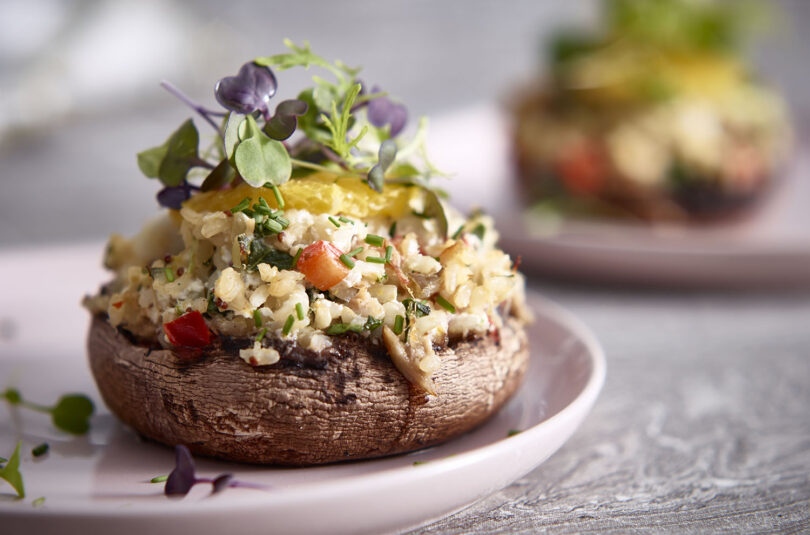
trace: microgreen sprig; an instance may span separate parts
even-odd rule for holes
[[[166,496],[182,497],[186,495],[194,485],[201,483],[207,483],[212,485],[212,494],[216,494],[228,488],[249,488],[261,490],[269,489],[269,486],[237,481],[231,473],[225,473],[213,478],[203,478],[197,477],[195,464],[188,447],[179,444],[175,449],[175,467],[168,476],[156,476],[149,481],[155,483],[165,481],[164,492]]]
[[[16,445],[15,449],[5,465],[0,470],[0,479],[7,481],[15,490],[19,498],[25,498],[25,492],[22,475],[19,470],[20,458],[20,452],[22,443],[20,440]]]
[[[68,394],[61,397],[54,406],[50,407],[33,403],[22,398],[20,392],[15,389],[6,389],[0,397],[10,404],[27,408],[39,412],[50,413],[53,425],[60,430],[76,435],[85,434],[90,428],[90,419],[94,411],[94,405],[88,397],[82,394]]]

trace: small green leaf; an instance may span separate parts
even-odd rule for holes
[[[72,434],[85,434],[90,428],[89,419],[92,415],[94,411],[94,406],[91,400],[82,394],[72,394],[61,397],[51,411],[53,424],[57,428]]]
[[[156,476],[151,479],[149,483],[160,483],[164,482],[168,479],[168,475],[159,475],[161,476]]]
[[[43,496],[32,501],[32,506],[35,507],[39,507],[45,504],[46,498]]]
[[[15,490],[19,498],[24,498],[25,494],[24,485],[21,473],[19,472],[20,456],[20,452],[22,441],[19,441],[13,453],[5,466],[0,471],[0,478],[8,482]]]
[[[233,163],[233,157],[236,146],[240,142],[239,131],[245,119],[245,115],[235,113],[231,112],[228,117],[225,129],[224,142],[224,146],[226,158]]]
[[[3,393],[3,396],[10,404],[15,405],[20,403],[22,399],[20,394],[18,390],[9,388]]]
[[[199,134],[191,119],[187,119],[161,146],[150,148],[137,154],[138,166],[145,175],[150,178],[158,178],[165,186],[178,186],[184,181],[189,169],[195,165],[198,157]]]
[[[232,181],[236,174],[231,164],[227,159],[223,159],[209,174],[202,183],[200,188],[203,192],[216,190],[221,188]]]
[[[248,116],[244,123],[245,131],[234,151],[234,162],[239,173],[246,182],[254,187],[261,187],[268,182],[277,185],[285,183],[291,177],[292,169],[290,157],[285,147],[281,142],[272,139],[263,133],[252,116]]]
[[[168,141],[160,146],[151,148],[138,153],[137,156],[137,162],[140,169],[144,174],[146,176],[150,178],[158,178],[159,174],[160,165],[167,153],[168,149]]]

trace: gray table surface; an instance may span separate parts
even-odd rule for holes
[[[501,491],[452,516],[416,529],[412,533],[596,533],[614,532],[741,533],[797,533],[810,531],[810,334],[810,302],[805,295],[738,295],[606,290],[544,285],[538,289],[573,311],[593,329],[607,352],[607,381],[594,409],[570,441],[540,467]]]

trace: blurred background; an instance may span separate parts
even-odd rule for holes
[[[424,114],[439,117],[486,103],[505,104],[513,89],[537,75],[544,58],[542,46],[554,29],[563,26],[593,27],[598,18],[598,0],[429,1],[421,0],[327,2],[314,0],[229,2],[178,0],[1,0],[0,5],[0,174],[0,247],[69,241],[103,240],[112,230],[131,235],[158,208],[153,198],[159,184],[140,175],[134,153],[161,142],[190,112],[159,87],[159,80],[169,79],[202,104],[213,104],[213,84],[252,57],[282,52],[282,38],[311,41],[314,52],[364,67],[362,79],[379,84],[406,102],[412,117]],[[796,117],[810,113],[810,82],[805,51],[810,50],[810,2],[803,0],[763,0],[780,9],[778,30],[755,42],[748,52],[759,71],[785,94]],[[304,84],[307,72],[285,72],[278,93],[283,97],[291,96]]]

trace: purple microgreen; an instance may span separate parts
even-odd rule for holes
[[[215,95],[217,100],[223,107],[241,114],[250,114],[259,110],[266,118],[269,113],[269,101],[276,94],[277,84],[275,76],[269,67],[259,65],[254,62],[246,62],[240,69],[237,75],[223,78],[218,82],[215,88]]]
[[[157,200],[160,205],[169,209],[180,210],[183,202],[191,197],[192,192],[199,189],[185,181],[184,183],[178,186],[166,186],[157,193]]]
[[[239,130],[239,136],[240,140],[236,146],[233,153],[235,166],[241,177],[250,185],[254,187],[260,187],[268,183],[279,185],[289,180],[292,172],[292,164],[286,148],[281,142],[270,138],[262,132],[253,116],[247,115]],[[244,135],[241,131],[244,126]]]
[[[166,186],[178,186],[184,182],[189,171],[193,166],[209,165],[198,157],[199,134],[191,119],[187,119],[162,145],[138,153],[137,158],[139,168],[148,178],[157,178]]]
[[[232,182],[236,175],[235,170],[227,159],[223,159],[206,177],[202,183],[200,189],[202,192],[217,190]]]
[[[220,128],[212,118],[213,117],[224,117],[226,113],[207,109],[196,103],[187,96],[178,88],[168,81],[164,80],[160,85],[166,90],[196,112],[206,120],[217,132],[221,134]]]
[[[298,117],[306,114],[308,108],[308,104],[301,100],[294,99],[282,101],[276,108],[275,115],[265,124],[264,131],[269,137],[280,141],[289,138],[294,132],[297,127],[298,121]]]
[[[25,493],[22,475],[19,470],[20,458],[20,451],[22,444],[20,440],[16,445],[15,449],[8,461],[2,469],[0,469],[0,479],[7,481],[15,490],[19,498],[25,498]]]
[[[397,152],[397,147],[395,142],[389,139],[382,142],[378,152],[378,163],[372,167],[367,176],[367,182],[371,188],[378,192],[382,192],[384,181],[384,176],[385,172],[395,160]]]
[[[213,479],[212,484],[212,493],[215,494],[220,492],[224,490],[229,487],[232,482],[234,478],[233,474],[225,473]]]
[[[212,478],[197,478],[194,461],[188,448],[183,445],[177,445],[175,449],[175,469],[167,476],[156,476],[149,482],[154,483],[165,481],[164,494],[168,496],[186,496],[193,486],[199,483],[207,483],[212,485],[212,494],[216,494],[228,488],[247,488],[264,490],[271,488],[266,485],[236,481],[232,473],[224,473]]]
[[[185,496],[197,481],[194,462],[190,452],[186,446],[179,445],[175,447],[175,467],[169,475],[164,488],[165,495],[170,496]]]
[[[367,114],[369,122],[373,125],[379,128],[390,126],[390,136],[395,137],[402,131],[407,121],[408,115],[407,109],[404,105],[394,102],[386,96],[371,99],[368,103]],[[372,88],[372,94],[379,93],[379,88],[376,87]]]

